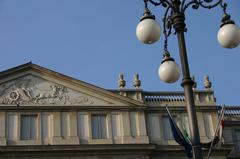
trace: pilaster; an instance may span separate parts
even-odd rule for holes
[[[6,112],[0,112],[0,126],[1,124],[0,129],[0,146],[6,145],[6,133],[5,135],[6,130],[5,132],[6,127],[5,122],[6,124]]]
[[[204,143],[209,142],[209,140],[206,133],[205,125],[204,120],[205,122],[204,117],[202,112],[198,112],[197,115],[198,120],[199,132],[200,138],[202,143],[203,142]]]
[[[122,131],[123,129],[122,133],[123,132],[122,136],[123,134],[122,139],[122,143],[132,143],[130,142],[132,139],[131,132],[130,121],[129,116],[129,112],[123,112],[122,115]]]
[[[60,112],[54,112],[52,113],[53,115],[53,145],[58,144],[60,143],[62,139],[61,134],[61,127],[60,123],[61,125],[60,114],[61,116]]]
[[[71,144],[79,144],[79,139],[77,135],[77,113],[75,112],[69,112],[69,114],[70,122],[69,120],[70,124],[69,122],[70,127],[69,125],[70,131],[70,137],[68,139]]]
[[[145,116],[144,112],[138,112],[138,120],[139,130],[138,130],[139,132],[138,141],[140,138],[141,142],[142,143],[149,143],[149,139],[146,132],[146,127]]]

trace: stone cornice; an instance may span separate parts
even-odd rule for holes
[[[137,151],[141,152],[145,151],[150,151],[156,149],[156,146],[153,144],[98,144],[94,145],[88,144],[90,145],[30,145],[22,146],[0,146],[0,153],[9,152],[22,152],[31,151],[32,153],[37,152],[57,152],[66,151],[70,152],[77,151],[91,151],[88,153],[93,153],[94,151],[98,151],[102,152],[104,149],[104,153],[106,153],[108,151],[120,151],[122,154],[122,151],[126,152],[133,151]]]
[[[8,106],[0,106],[0,110],[3,111],[39,111],[52,111],[67,110],[67,111],[71,110],[92,111],[106,111],[110,110],[112,111],[117,110],[115,111],[132,110],[144,110],[148,107],[144,106],[58,106],[60,105],[48,106],[50,105],[45,106],[41,105],[29,106],[23,105],[25,106],[14,106],[10,105]]]

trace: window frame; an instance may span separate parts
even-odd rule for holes
[[[38,138],[38,117],[39,117],[37,113],[33,113],[35,114],[20,114],[20,121],[19,119],[20,125],[20,140],[37,140]],[[28,119],[30,121],[27,121],[29,125],[27,125],[27,127],[29,126],[29,132],[30,130],[29,134],[30,133],[29,137],[27,137],[23,136],[23,117],[32,117]],[[32,128],[35,128],[35,132],[32,131]],[[36,124],[35,126],[31,126],[32,124]],[[35,121],[31,120],[34,118],[35,118]]]
[[[173,134],[169,119],[168,115],[163,115],[162,117],[163,131],[163,136],[164,140],[175,140]],[[168,136],[167,136],[165,131],[167,127],[164,121],[166,118],[167,120],[169,124],[168,123],[169,126],[168,127],[170,131],[168,134],[167,132]],[[176,120],[177,116],[175,115],[172,116],[176,124],[178,125],[176,122]]]
[[[108,139],[108,123],[107,119],[108,115],[106,114],[91,114],[91,127],[92,135],[92,139],[96,140],[101,139]],[[93,119],[95,116],[97,120],[97,123],[96,121],[97,128],[94,128],[94,124],[95,126]],[[105,123],[105,125],[101,125],[103,124],[101,116],[102,118],[103,116]],[[97,132],[94,131],[97,130]]]

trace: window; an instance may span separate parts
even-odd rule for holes
[[[150,137],[153,139],[159,139],[161,138],[161,134],[160,129],[161,131],[160,125],[159,114],[150,114],[149,117],[150,133]]]
[[[235,141],[233,141],[236,147],[236,150],[239,151],[240,151],[240,130],[238,129],[236,130],[235,131],[235,137],[236,137]]]
[[[172,132],[172,130],[170,124],[169,117],[168,116],[164,116],[163,119],[163,129],[164,133],[163,131],[164,135],[164,139],[167,140],[173,140],[174,138]]]
[[[107,137],[107,130],[106,115],[92,115],[92,138],[95,139],[106,139]]]
[[[37,115],[21,115],[21,131],[20,129],[21,136],[21,140],[32,140],[36,139],[37,135]]]

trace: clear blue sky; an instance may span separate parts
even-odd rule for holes
[[[133,73],[139,73],[143,89],[149,91],[163,91],[182,90],[180,83],[180,79],[177,83],[171,84],[166,84],[159,80],[158,73],[158,68],[162,59],[163,42],[163,38],[158,42],[152,45],[144,45],[139,42],[135,35],[135,29],[140,17],[142,16],[143,8],[142,0],[51,0],[0,0],[0,51],[1,57],[0,70],[4,70],[30,61],[42,66],[87,82],[108,89],[118,89],[117,82],[119,73],[124,73],[127,83],[127,88],[132,88]],[[191,74],[195,76],[199,90],[204,89],[203,84],[203,75],[209,75],[214,89],[218,104],[235,105],[240,105],[240,47],[230,50],[222,48],[217,42],[216,37],[222,15],[222,11],[220,7],[210,10],[203,9],[197,10],[188,9],[186,13],[186,20],[188,31],[186,34],[186,41]],[[240,25],[240,0],[229,0],[228,10],[237,24]],[[179,64],[178,46],[176,37],[174,34],[169,40],[169,51]],[[163,15],[163,8],[159,8],[148,6],[161,22]]]

